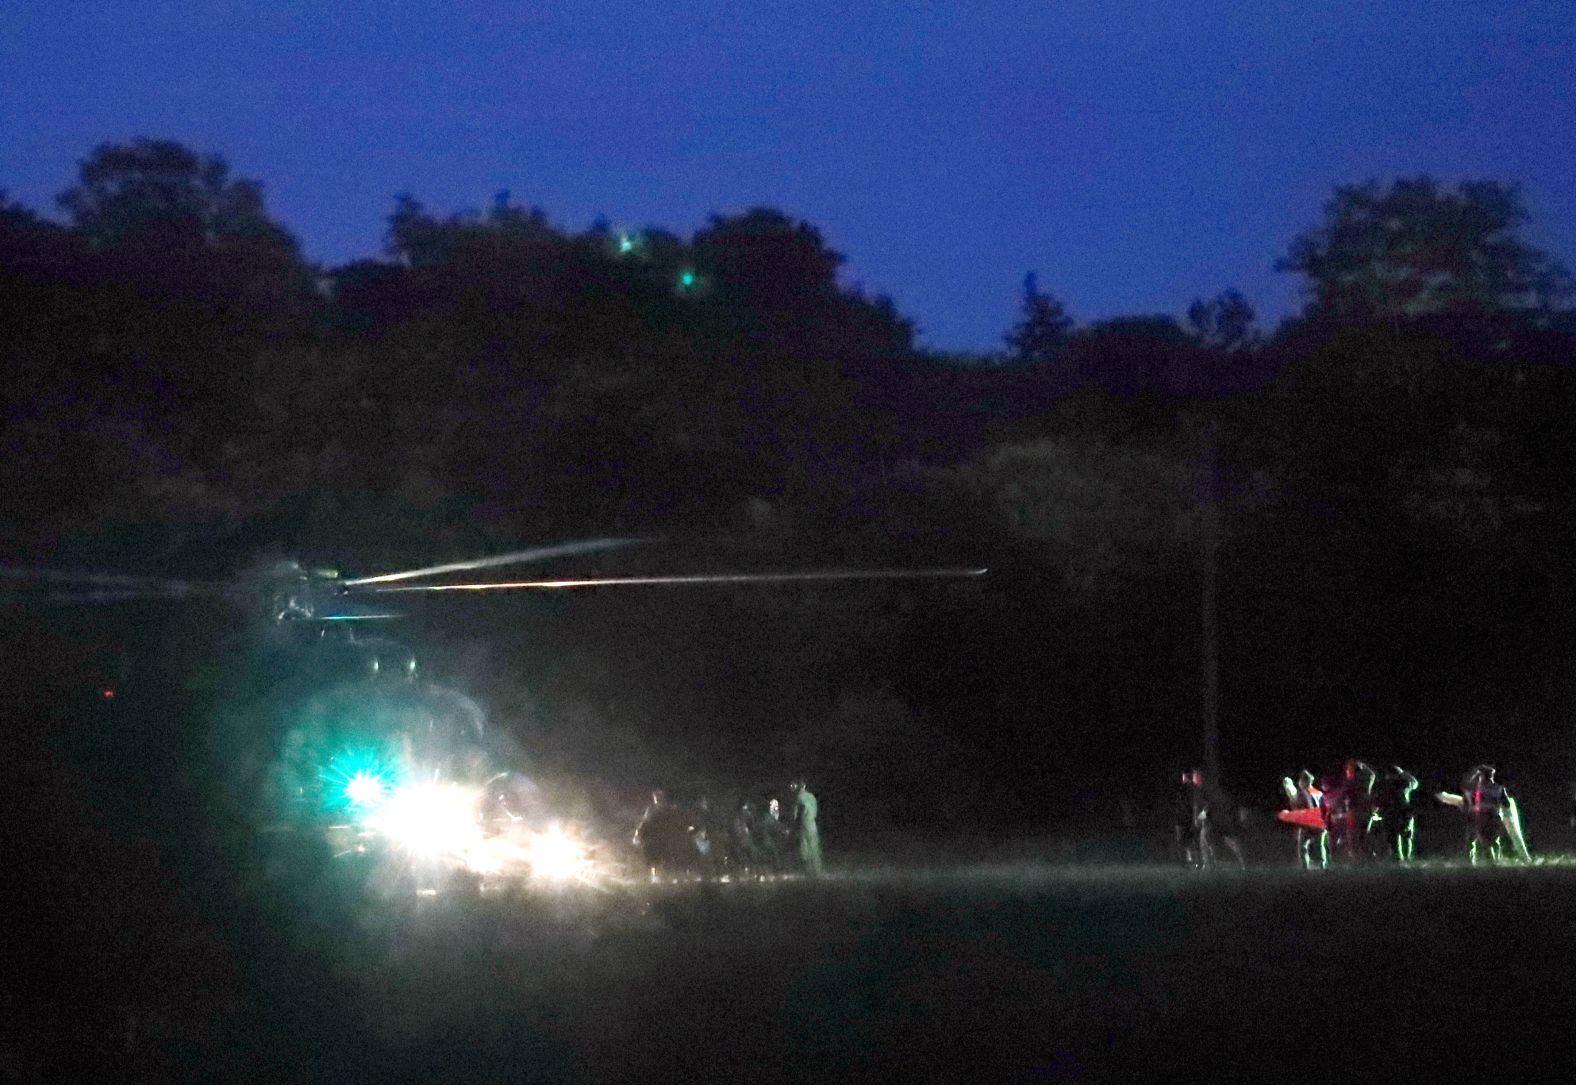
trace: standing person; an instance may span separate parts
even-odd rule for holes
[[[1295,843],[1297,860],[1304,869],[1311,869],[1316,865],[1322,869],[1328,865],[1328,832],[1322,828],[1312,828],[1298,823],[1295,827]],[[1321,810],[1324,796],[1322,791],[1316,786],[1313,774],[1308,769],[1302,769],[1295,778],[1284,777],[1282,783],[1287,802],[1287,809],[1295,811]]]
[[[768,802],[764,815],[759,824],[759,839],[767,863],[774,874],[782,873],[784,867],[787,838],[792,830],[782,821],[780,800],[773,796]]]
[[[1496,771],[1492,765],[1478,765],[1464,777],[1462,785],[1462,810],[1466,817],[1468,859],[1474,866],[1484,859],[1497,861],[1501,855],[1503,840],[1502,810],[1507,797],[1505,790],[1495,778]]]
[[[633,834],[632,842],[639,850],[653,881],[661,874],[672,872],[675,868],[683,865],[681,850],[688,841],[687,827],[682,812],[669,800],[665,789],[655,788]]]
[[[722,873],[726,863],[727,841],[721,826],[717,824],[709,797],[702,795],[696,802],[690,821],[690,843],[696,858],[698,868],[702,873],[716,875]]]
[[[1205,869],[1213,864],[1213,852],[1209,829],[1209,806],[1203,783],[1203,771],[1197,768],[1182,772],[1173,810],[1176,841],[1182,862],[1196,869]]]
[[[1475,865],[1485,856],[1494,861],[1501,859],[1507,842],[1521,861],[1530,863],[1531,857],[1521,830],[1519,812],[1513,798],[1505,787],[1497,780],[1495,767],[1486,764],[1475,767],[1463,781],[1462,808],[1467,817],[1469,861]]]
[[[1416,818],[1411,798],[1419,785],[1417,777],[1399,766],[1393,765],[1378,777],[1373,793],[1373,807],[1376,815],[1377,835],[1382,842],[1387,857],[1403,864],[1413,861],[1415,850]]]
[[[1356,758],[1348,758],[1336,776],[1327,778],[1323,787],[1323,806],[1331,853],[1346,863],[1358,863],[1364,858],[1366,849],[1365,839],[1372,810],[1372,790],[1376,775],[1370,766]]]
[[[824,871],[818,824],[818,802],[807,786],[807,782],[802,778],[789,785],[795,794],[795,824],[800,864],[805,873],[812,877],[820,877]]]
[[[732,854],[736,868],[745,873],[756,871],[762,863],[763,853],[760,843],[760,833],[753,805],[750,801],[744,800],[736,813],[731,826],[732,844]]]

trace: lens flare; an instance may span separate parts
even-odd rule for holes
[[[385,799],[387,789],[384,780],[378,775],[366,772],[357,772],[346,784],[344,789],[346,797],[353,806],[365,809],[369,809],[378,805]]]
[[[497,777],[481,785],[442,777],[439,769],[407,766],[395,758],[385,762],[365,749],[349,749],[330,759],[322,772],[324,809],[342,815],[332,829],[351,836],[337,846],[339,854],[373,855],[388,875],[426,887],[449,872],[470,874],[492,888],[533,886],[544,891],[577,891],[582,888],[606,889],[620,880],[621,867],[607,856],[587,827],[575,822],[515,813],[488,797]]]
[[[482,832],[479,814],[480,789],[474,787],[440,782],[407,783],[395,789],[381,805],[368,816],[367,825],[413,859],[424,860],[454,859],[460,861],[481,842]]]
[[[592,871],[593,861],[590,851],[584,842],[571,835],[555,822],[546,831],[533,834],[527,849],[527,859],[531,875],[536,878],[556,882],[586,879]]]
[[[403,774],[394,763],[386,762],[373,751],[364,749],[348,749],[332,756],[319,774],[323,784],[322,802],[325,810],[331,813],[347,814],[353,817],[363,817],[386,802],[398,787]]]

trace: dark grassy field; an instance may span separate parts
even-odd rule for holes
[[[1509,1081],[1531,1066],[1571,1069],[1576,870],[1423,868],[1304,872],[1272,868],[1202,875],[1155,867],[982,867],[929,872],[848,872],[819,883],[644,885],[540,895],[511,892],[368,895],[343,866],[283,880],[224,911],[224,886],[182,887],[182,876],[120,842],[100,837],[72,849],[73,870],[38,886],[51,896],[9,935],[33,943],[28,965],[53,970],[37,982],[9,972],[3,1068],[12,1079],[60,1078],[95,1069],[174,1080],[363,1081],[832,1080],[940,1077],[988,1080],[1256,1080],[1310,1070],[1358,1082],[1487,1068]],[[88,862],[102,864],[102,879],[81,879]]]
[[[347,1081],[857,1080],[1262,1080],[1309,1074],[1350,1082],[1492,1075],[1506,1083],[1576,1069],[1570,1019],[1576,991],[1576,866],[1468,870],[1447,865],[1306,872],[1269,864],[1205,875],[1143,863],[973,866],[927,872],[845,868],[821,883],[630,885],[562,894],[373,892],[356,866],[330,860],[303,835],[270,841],[222,817],[186,746],[125,725],[68,750],[18,712],[8,733],[0,889],[0,1080]],[[1270,836],[1255,858],[1285,862],[1285,837]],[[1460,837],[1444,822],[1425,841],[1449,849]]]

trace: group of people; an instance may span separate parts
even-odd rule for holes
[[[1376,860],[1407,864],[1416,856],[1418,776],[1396,764],[1377,770],[1362,760],[1350,757],[1335,771],[1318,779],[1307,769],[1281,780],[1285,808],[1277,815],[1293,832],[1295,862],[1306,868],[1322,868],[1333,862],[1351,864]],[[1531,862],[1515,799],[1497,778],[1494,766],[1480,764],[1464,775],[1459,792],[1439,791],[1433,797],[1440,803],[1460,811],[1464,819],[1467,857],[1473,864],[1511,859]],[[1177,856],[1190,867],[1207,867],[1222,859],[1244,864],[1241,827],[1245,819],[1200,769],[1183,772],[1174,815]]]
[[[1279,817],[1295,827],[1296,861],[1306,868],[1327,866],[1331,859],[1348,863],[1378,858],[1407,864],[1415,858],[1417,821],[1414,796],[1420,785],[1417,776],[1395,764],[1380,772],[1364,762],[1351,757],[1337,771],[1316,782],[1308,770],[1281,780],[1287,807]],[[1511,856],[1529,863],[1531,858],[1522,831],[1516,801],[1497,779],[1495,767],[1485,764],[1474,767],[1463,779],[1461,793],[1441,791],[1434,796],[1440,803],[1460,810],[1465,817],[1467,854],[1470,862],[1495,861]]]
[[[663,789],[655,789],[634,831],[632,841],[653,878],[678,874],[722,875],[727,874],[752,875],[798,872],[817,878],[824,870],[818,819],[818,800],[801,777],[790,784],[787,810],[782,799],[774,796],[761,803],[746,799],[728,817],[721,816],[704,795],[688,806],[674,802]]]

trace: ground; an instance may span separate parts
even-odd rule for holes
[[[833,1080],[929,1077],[983,1080],[1252,1080],[1322,1068],[1352,1081],[1489,1067],[1514,1079],[1522,1066],[1575,1067],[1565,1010],[1575,994],[1576,870],[1560,866],[1471,870],[1441,865],[1314,872],[1267,868],[1199,874],[1156,866],[1018,866],[921,871],[844,871],[821,882],[635,885],[547,894],[459,889],[424,896],[358,894],[345,867],[328,867],[235,915],[212,915],[199,905],[148,914],[104,896],[118,930],[86,928],[103,953],[121,953],[120,968],[157,975],[157,990],[113,978],[117,996],[33,1005],[14,983],[2,1068],[19,1077],[101,1066],[192,1080]],[[156,938],[155,950],[127,955],[127,937]]]
[[[626,884],[567,892],[482,891],[460,884],[430,895],[390,890],[298,833],[273,838],[226,814],[225,791],[191,771],[185,746],[158,747],[136,719],[93,733],[69,753],[42,728],[11,727],[0,841],[6,876],[0,879],[0,1079],[309,1082],[789,1080],[1230,1081],[1313,1075],[1348,1082],[1488,1074],[1509,1082],[1531,1078],[1530,1068],[1576,1069],[1567,1011],[1576,1000],[1576,865],[1472,869],[1446,863],[1306,872],[1291,868],[1284,836],[1268,836],[1249,869],[1196,872],[1141,861],[1142,848],[1044,848],[1010,864],[884,869],[849,861],[821,882]],[[1423,839],[1448,853],[1460,827],[1444,821]],[[911,846],[910,865],[934,853]]]

